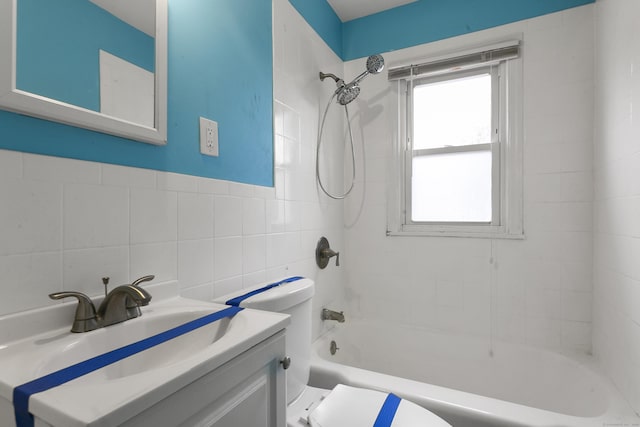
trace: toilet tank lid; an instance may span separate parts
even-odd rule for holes
[[[257,309],[275,312],[281,312],[305,301],[312,298],[315,290],[314,281],[307,278],[302,278],[294,281],[285,282],[278,286],[270,288],[264,291],[251,296],[245,299],[240,302],[240,307]],[[285,280],[286,278],[263,283],[215,298],[213,302],[224,304],[230,300],[246,294]]]
[[[338,384],[308,416],[309,426],[337,426],[364,427],[377,426],[400,427],[426,426],[431,427],[452,427],[449,423],[428,410],[419,406],[413,402],[395,397],[397,406],[387,407],[386,400],[389,394],[379,391],[352,387]]]

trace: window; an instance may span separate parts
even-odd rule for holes
[[[398,101],[398,132],[395,165],[396,183],[389,198],[389,221],[388,234],[412,234],[493,237],[522,237],[522,181],[520,123],[520,79],[519,42],[508,43],[474,52],[452,56],[421,64],[391,69],[388,79],[396,81]]]

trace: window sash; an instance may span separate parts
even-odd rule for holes
[[[406,140],[404,167],[405,173],[404,190],[404,214],[403,223],[408,226],[432,225],[437,226],[465,226],[476,225],[484,227],[490,226],[497,227],[501,225],[502,214],[501,197],[502,186],[501,179],[501,155],[502,145],[500,141],[502,133],[500,129],[501,94],[500,75],[500,66],[487,66],[470,70],[459,71],[415,80],[410,79],[406,81]],[[413,158],[419,156],[466,152],[480,150],[486,151],[490,150],[492,154],[491,178],[492,188],[491,200],[492,210],[492,218],[490,222],[430,221],[413,221],[411,217],[412,211],[412,176]],[[488,73],[491,77],[491,126],[492,130],[491,143],[431,148],[427,149],[413,150],[414,113],[413,109],[414,99],[413,91],[417,86],[479,75]]]

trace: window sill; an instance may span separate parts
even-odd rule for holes
[[[414,237],[443,237],[466,238],[506,239],[509,240],[524,240],[526,237],[524,233],[510,233],[502,231],[474,231],[452,230],[414,230],[387,231],[386,235],[391,237],[395,236]]]

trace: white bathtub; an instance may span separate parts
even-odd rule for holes
[[[415,402],[433,411],[456,427],[522,426],[533,427],[589,427],[640,426],[640,421],[605,376],[600,373],[592,358],[584,355],[567,356],[529,347],[498,343],[493,343],[493,352],[486,340],[440,334],[423,329],[404,326],[399,328],[380,322],[348,321],[343,325],[339,325],[316,341],[313,347],[310,385],[329,389],[339,383],[388,391]],[[339,349],[333,357],[329,352],[331,340],[336,342]]]

